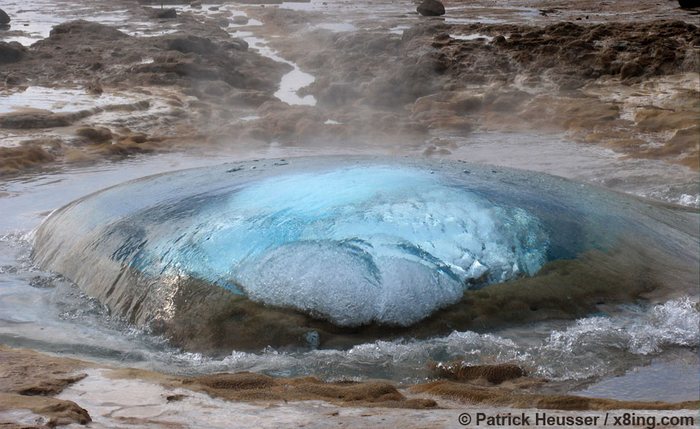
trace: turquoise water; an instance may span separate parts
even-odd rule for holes
[[[699,337],[697,297],[663,300],[659,304],[608,308],[606,313],[569,321],[556,320],[482,332],[463,330],[422,340],[403,338],[369,341],[346,350],[323,349],[294,351],[272,348],[249,352],[233,349],[224,357],[210,357],[173,349],[164,340],[128,323],[65,279],[34,266],[28,256],[33,244],[32,231],[52,210],[90,192],[154,172],[220,163],[220,158],[189,159],[171,155],[42,176],[36,179],[13,182],[3,188],[9,195],[2,199],[3,216],[0,231],[0,340],[5,344],[100,361],[110,365],[129,366],[193,374],[228,371],[254,371],[277,375],[314,375],[326,379],[385,378],[414,384],[432,376],[425,362],[461,359],[470,364],[516,362],[536,376],[565,381],[577,386],[600,380],[584,392],[590,395],[628,399],[681,400],[698,398],[695,360],[685,365],[685,354],[697,354]],[[60,254],[78,255],[77,263],[99,287],[99,262],[84,263],[82,258],[107,224],[115,226],[147,206],[170,207],[189,193],[199,194],[189,209],[201,208],[202,196],[235,183],[239,189],[279,173],[295,175],[313,172],[306,168],[288,169],[299,160],[289,160],[290,166],[272,166],[275,161],[214,166],[135,181],[90,196],[55,212],[54,217],[80,206],[81,210],[64,216],[54,238],[61,241]],[[549,257],[564,256],[562,239],[574,240],[576,236],[557,233],[545,214],[554,210],[560,215],[577,204],[591,209],[584,217],[592,219],[610,209],[610,203],[597,190],[542,175],[515,175],[458,165],[450,175],[433,165],[425,169],[428,175],[433,167],[447,184],[469,183],[473,194],[501,206],[523,199],[532,200],[533,204],[517,204],[540,222],[549,238]],[[613,194],[613,199],[640,216],[649,213],[649,204]],[[665,245],[665,240],[677,240],[673,230],[657,224],[659,238],[656,247]],[[505,187],[506,181],[519,190],[501,197],[485,190]],[[91,231],[95,234],[72,249],[71,240]],[[678,226],[683,223],[666,212],[663,223]],[[591,195],[595,195],[598,206],[591,206]]]
[[[38,229],[36,255],[41,265],[65,275],[113,309],[143,323],[159,317],[173,318],[174,295],[191,280],[231,291],[268,306],[296,310],[345,328],[373,324],[409,326],[460,300],[466,290],[535,275],[549,260],[574,259],[588,251],[606,252],[623,245],[630,254],[654,252],[683,268],[696,256],[688,252],[696,222],[692,215],[645,205],[627,197],[545,175],[456,163],[431,163],[409,159],[359,158],[303,158],[232,164],[182,171],[128,182],[82,198],[57,211]],[[619,266],[619,275],[628,277],[644,267]]]
[[[134,255],[132,265],[150,275],[177,274],[199,278],[222,286],[260,302],[319,314],[340,326],[356,326],[376,321],[399,325],[411,325],[437,309],[457,301],[472,282],[496,283],[537,272],[547,259],[548,238],[537,218],[518,208],[497,205],[463,187],[450,186],[429,171],[397,166],[371,165],[310,173],[282,174],[201,202],[198,207],[180,206],[163,217],[166,222],[191,209],[197,211],[175,228],[172,224],[154,234],[148,234],[148,243]]]

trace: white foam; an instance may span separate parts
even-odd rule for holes
[[[493,40],[493,37],[486,35],[476,33],[474,34],[450,34],[451,39],[470,41],[478,40],[491,41]]]

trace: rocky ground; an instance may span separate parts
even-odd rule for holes
[[[323,153],[376,152],[460,158],[465,137],[479,133],[544,133],[611,150],[625,159],[653,159],[695,173],[700,169],[700,32],[695,11],[678,9],[676,1],[602,2],[513,1],[501,6],[489,1],[446,1],[445,17],[419,17],[412,2],[314,2],[285,7],[242,3],[236,7],[261,24],[250,27],[223,5],[179,6],[175,16],[130,0],[95,2],[95,9],[125,9],[125,23],[115,24],[66,19],[45,38],[32,44],[0,41],[0,177],[11,179],[76,165],[164,151],[206,150],[253,154],[271,147],[296,148]],[[440,381],[401,389],[385,381],[325,383],[315,379],[277,379],[255,374],[228,374],[191,378],[115,369],[16,349],[0,348],[0,427],[37,427],[94,422],[92,427],[197,427],[206,418],[208,427],[228,427],[235,418],[252,424],[353,427],[361,421],[368,426],[459,427],[457,416],[464,411],[501,412],[539,409],[569,410],[567,415],[582,415],[582,410],[637,409],[697,409],[698,404],[633,403],[563,396],[550,392],[546,382],[511,373],[506,379],[480,370],[435,370]],[[232,34],[238,25],[254,37],[264,37],[272,48],[316,79],[300,91],[317,102],[304,105],[287,104],[275,96],[281,79],[294,66],[263,55],[240,34]],[[42,104],[37,108],[3,109],[5,99],[40,87],[37,97],[74,97],[88,100],[74,108]],[[137,32],[143,25],[165,30],[156,35]],[[56,0],[54,7],[68,9],[67,2]],[[498,375],[513,370],[498,368]]]
[[[201,8],[183,7],[174,19],[159,19],[156,13],[131,1],[121,0],[132,20],[151,21],[154,26],[176,26],[160,37],[130,36],[109,26],[86,22],[70,22],[57,26],[47,38],[29,46],[0,42],[0,83],[8,94],[33,86],[80,89],[103,97],[129,90],[131,101],[60,113],[49,109],[0,113],[0,131],[5,136],[0,173],[7,175],[74,162],[123,157],[136,153],[199,147],[214,143],[226,147],[283,145],[340,151],[355,148],[448,157],[459,144],[457,139],[482,131],[566,133],[572,140],[609,148],[628,157],[658,159],[698,170],[698,78],[700,34],[693,11],[678,9],[673,2],[640,2],[633,7],[616,3],[577,2],[575,7],[554,2],[509,2],[512,6],[493,7],[492,2],[447,2],[446,17],[420,17],[410,7],[392,4],[304,3],[300,9],[240,5],[250,17],[258,19],[263,25],[242,28],[263,36],[280,52],[316,79],[301,91],[317,99],[316,105],[289,105],[273,96],[282,76],[291,66],[264,57],[230,32],[235,17],[227,10],[201,12]]]
[[[445,380],[401,388],[382,380],[358,383],[351,381],[324,382],[313,377],[295,378],[275,378],[254,373],[216,374],[192,377],[164,375],[141,370],[115,369],[80,361],[43,355],[27,350],[0,347],[0,428],[43,428],[61,425],[87,425],[98,428],[127,426],[157,428],[202,427],[229,427],[233,424],[259,427],[354,427],[362,426],[389,427],[399,424],[403,427],[460,427],[458,417],[461,412],[496,414],[547,412],[551,415],[581,417],[595,415],[604,416],[603,411],[642,410],[636,414],[654,416],[677,415],[692,416],[692,410],[698,406],[698,401],[673,404],[620,401],[533,392],[547,384],[546,380],[531,378],[515,365],[465,367],[458,363],[435,366],[436,375],[443,376]]]

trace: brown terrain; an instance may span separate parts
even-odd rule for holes
[[[369,410],[380,408],[394,408],[424,410],[454,409],[456,404],[465,407],[493,406],[523,409],[577,411],[622,410],[696,410],[700,402],[696,401],[677,403],[621,401],[555,394],[536,393],[539,388],[547,384],[546,380],[528,377],[524,371],[515,365],[465,366],[458,361],[447,364],[433,364],[435,375],[443,380],[402,388],[383,380],[361,382],[347,381],[326,382],[313,377],[291,378],[275,378],[265,375],[246,372],[213,374],[193,377],[165,375],[143,370],[101,368],[103,376],[114,382],[133,379],[162,386],[155,397],[146,398],[148,403],[160,403],[163,409],[174,406],[198,392],[228,401],[256,404],[264,408],[278,402],[293,402],[324,401],[339,407],[357,407]],[[74,423],[85,424],[92,422],[90,414],[81,405],[80,397],[75,401],[56,398],[67,387],[81,380],[98,377],[94,370],[95,364],[69,359],[44,355],[31,351],[0,346],[0,428],[43,428]],[[27,409],[35,416],[36,424],[19,424],[4,420],[3,411]],[[168,418],[150,420],[137,418],[117,419],[117,423],[168,427]],[[85,401],[99,393],[86,391]]]
[[[78,161],[123,157],[136,153],[204,147],[214,142],[224,148],[265,147],[270,144],[336,148],[384,146],[393,152],[448,156],[456,138],[474,131],[528,131],[566,133],[575,141],[605,146],[629,157],[661,159],[698,170],[698,78],[700,33],[693,12],[674,7],[675,2],[618,3],[576,2],[576,8],[555,2],[528,5],[540,14],[523,18],[483,2],[469,2],[468,9],[459,9],[463,2],[447,2],[448,14],[468,18],[472,11],[503,18],[510,23],[453,23],[442,18],[419,17],[408,7],[401,13],[373,17],[370,10],[353,17],[366,30],[350,32],[307,31],[310,22],[328,20],[328,13],[249,6],[246,11],[265,25],[255,31],[270,39],[270,44],[317,79],[301,91],[318,99],[316,106],[291,106],[273,97],[280,78],[291,67],[258,55],[245,41],[231,37],[222,27],[231,19],[223,12],[203,16],[184,11],[172,19],[178,26],[175,33],[154,37],[129,36],[104,24],[75,21],[54,27],[49,37],[30,46],[0,42],[0,83],[6,91],[18,91],[29,85],[84,88],[91,93],[104,95],[129,88],[144,95],[139,101],[64,113],[45,111],[19,111],[0,115],[0,127],[18,143],[2,149],[1,172],[11,174]],[[134,18],[152,20],[155,27],[171,21],[154,17],[153,11],[124,0]],[[120,117],[118,122],[93,119],[106,111]],[[156,100],[163,100],[164,110],[144,116]],[[394,23],[408,26],[401,36],[386,30]],[[243,115],[256,115],[254,120],[239,121]],[[467,40],[459,39],[466,35],[480,36]]]

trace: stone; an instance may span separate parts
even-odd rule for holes
[[[423,16],[440,16],[445,14],[445,10],[444,6],[440,1],[436,0],[424,0],[416,9],[419,14]]]
[[[145,8],[150,18],[157,19],[173,19],[177,18],[177,13],[176,9],[172,8],[163,9],[155,8]]]
[[[7,13],[4,10],[0,9],[0,25],[10,24],[11,19]]]
[[[169,50],[173,50],[185,53],[194,53],[202,55],[218,50],[218,46],[209,39],[192,35],[179,36],[179,35],[166,40],[167,47]]]
[[[241,15],[237,15],[239,16],[234,16],[232,19],[232,23],[236,25],[244,25],[248,24],[249,20],[247,16]]]
[[[82,127],[76,130],[76,135],[77,135],[86,139],[91,143],[96,144],[105,143],[111,141],[113,136],[111,132],[108,128],[102,127]]]
[[[51,128],[68,126],[72,123],[78,120],[88,116],[95,112],[91,110],[83,110],[78,112],[64,113],[55,113],[45,110],[39,110],[37,111],[31,111],[23,112],[23,111],[7,113],[0,115],[0,128],[9,129],[32,129]]]
[[[644,72],[644,68],[640,66],[640,64],[636,61],[626,62],[621,68],[620,71],[620,77],[623,79],[639,76]]]
[[[94,22],[82,20],[76,20],[63,23],[56,26],[49,32],[49,39],[54,42],[60,41],[62,44],[88,40],[93,41],[115,41],[121,39],[128,38],[129,36],[115,28],[111,26]]]
[[[0,64],[12,63],[21,60],[26,52],[26,48],[22,45],[17,42],[0,42]]]

